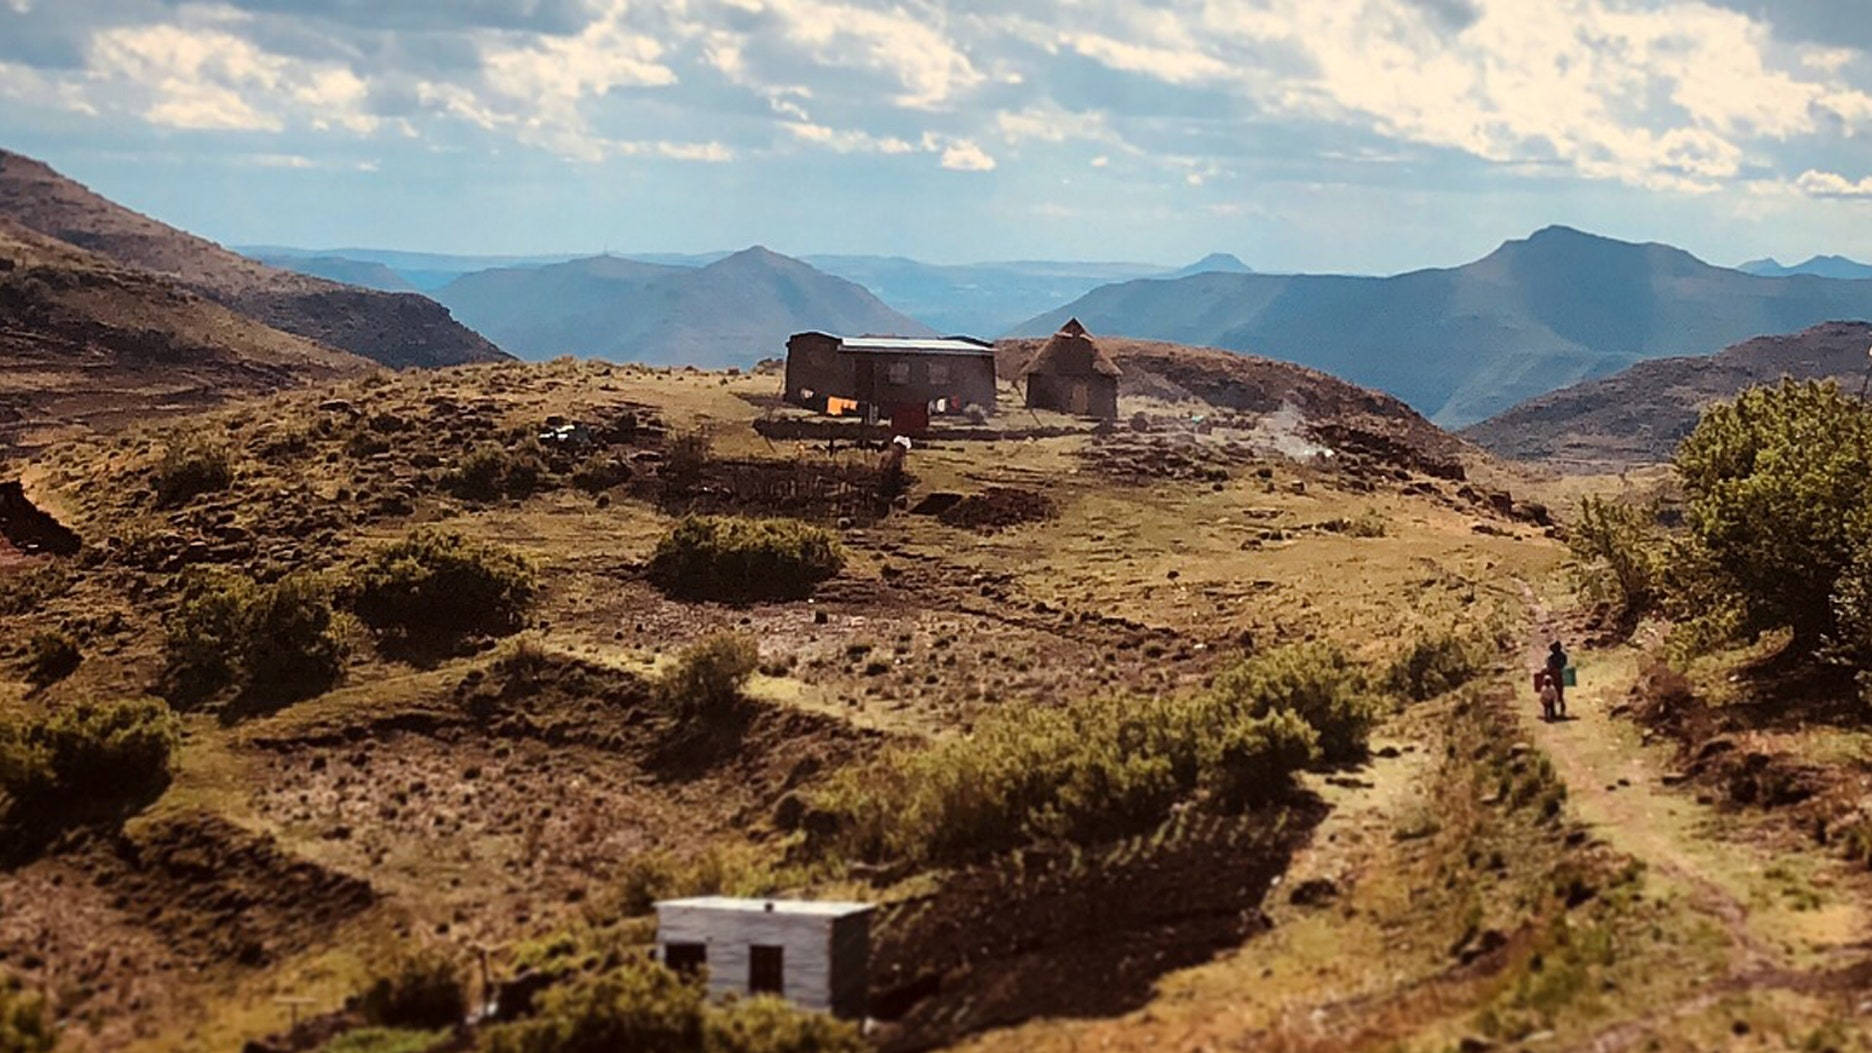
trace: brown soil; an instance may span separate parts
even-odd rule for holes
[[[964,496],[958,501],[937,513],[938,520],[951,526],[984,532],[991,532],[1023,524],[1048,520],[1057,515],[1057,509],[1053,501],[1044,494],[1015,487],[990,486],[979,493]]]
[[[970,1033],[1039,1016],[1105,1014],[1128,1011],[1149,1000],[1154,980],[1165,972],[1202,962],[1265,926],[1259,908],[1266,891],[1325,811],[1316,801],[1237,819],[1191,815],[1159,833],[1110,846],[1091,859],[1034,851],[995,866],[955,873],[932,895],[889,905],[875,923],[871,1013],[889,1022],[878,1041],[884,1050],[917,1050],[945,1044]]]
[[[286,854],[272,838],[249,832],[213,815],[187,814],[153,822],[127,833],[80,833],[57,851],[21,869],[0,874],[0,962],[54,993],[56,1015],[102,1048],[113,1048],[134,1032],[136,1019],[149,1019],[203,981],[261,967],[332,940],[339,925],[370,908],[377,896],[368,884]]]

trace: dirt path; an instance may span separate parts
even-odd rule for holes
[[[1820,909],[1791,907],[1787,901],[1788,857],[1747,839],[1739,822],[1664,782],[1673,760],[1669,747],[1645,744],[1637,726],[1608,714],[1628,694],[1631,664],[1612,661],[1584,664],[1579,686],[1568,690],[1569,719],[1550,722],[1539,719],[1531,674],[1544,666],[1547,644],[1557,633],[1556,619],[1541,611],[1540,628],[1526,649],[1527,674],[1517,692],[1517,703],[1531,741],[1543,751],[1567,786],[1569,808],[1609,845],[1645,863],[1650,879],[1719,927],[1728,944],[1723,975],[1705,977],[1691,996],[1606,1028],[1580,1047],[1598,1052],[1634,1048],[1683,1018],[1708,1010],[1737,993],[1759,988],[1810,992],[1838,986],[1836,978],[1857,971],[1869,925],[1862,905],[1842,894]],[[1818,872],[1838,867],[1835,860],[1814,860]]]

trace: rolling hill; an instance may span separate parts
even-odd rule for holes
[[[0,215],[26,228],[136,268],[167,275],[189,289],[264,324],[393,366],[438,366],[506,358],[500,349],[451,318],[442,306],[418,294],[381,292],[277,269],[117,205],[31,158],[0,150]]]
[[[1756,334],[1787,331],[1833,319],[1872,317],[1872,282],[1805,277],[1766,278],[1714,266],[1672,246],[1623,242],[1552,226],[1461,267],[1417,271],[1390,277],[1206,273],[1175,280],[1138,280],[1103,287],[1014,329],[1017,336],[1042,336],[1074,316],[1096,332],[1249,351],[1310,366],[1399,396],[1447,428],[1472,424],[1533,396],[1619,370],[1643,359],[1707,353]]]
[[[1755,385],[1775,382],[1784,377],[1803,379],[1835,378],[1857,391],[1867,372],[1872,326],[1861,322],[1836,322],[1814,326],[1793,334],[1753,338],[1712,356],[1668,358],[1642,362],[1616,374],[1540,396],[1462,431],[1463,436],[1500,455],[1521,460],[1546,460],[1584,469],[1665,461],[1694,426],[1703,406]]]
[[[935,335],[931,328],[886,306],[864,288],[758,246],[698,267],[658,264],[605,255],[548,266],[489,270],[463,276],[437,292],[437,298],[463,319],[523,358],[542,359],[568,354],[661,364],[690,364],[706,367],[745,366],[782,352],[788,335],[809,328],[852,334]]]
[[[387,292],[416,292],[418,288],[397,272],[382,263],[334,255],[300,256],[276,256],[260,253],[248,253],[251,257],[270,266],[332,281]]]
[[[264,325],[191,292],[172,279],[119,264],[0,218],[0,449],[32,446],[88,429],[99,430],[162,413],[195,409],[232,397],[365,373],[378,367],[370,361]]]

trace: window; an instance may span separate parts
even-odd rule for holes
[[[945,362],[930,362],[928,366],[928,380],[931,385],[944,385],[950,382],[950,375],[949,364]]]
[[[705,967],[707,962],[707,950],[705,944],[672,942],[665,945],[664,956],[664,964],[672,970],[684,975],[695,975]]]
[[[783,947],[771,945],[750,945],[748,991],[752,994],[768,993],[779,995],[784,994],[783,967]]]
[[[890,385],[900,386],[909,385],[911,372],[909,362],[896,362],[889,364],[887,372],[887,380]]]

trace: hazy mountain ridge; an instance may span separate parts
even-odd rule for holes
[[[1739,265],[1736,269],[1754,275],[1770,277],[1784,277],[1802,275],[1831,278],[1854,279],[1872,278],[1872,265],[1865,264],[1840,255],[1816,255],[1801,263],[1790,266],[1784,265],[1774,258],[1752,260]]]
[[[1710,265],[1672,246],[1623,242],[1551,226],[1461,267],[1421,270],[1384,278],[1316,275],[1204,274],[1176,280],[1139,280],[1107,286],[1017,327],[1015,335],[1038,336],[1075,315],[1095,332],[1219,347],[1294,361],[1399,396],[1444,426],[1468,425],[1543,392],[1611,373],[1642,359],[1709,352],[1758,333],[1787,331],[1835,318],[1872,317],[1872,283],[1814,278],[1764,278]]]
[[[762,358],[783,354],[787,336],[804,329],[917,336],[935,335],[935,330],[886,306],[862,286],[820,271],[803,262],[755,246],[700,267],[648,263],[621,257],[601,256],[535,268],[516,268],[467,274],[436,293],[438,300],[524,358],[541,359],[570,354],[661,364],[689,364],[707,367],[748,366]]]
[[[30,158],[0,149],[0,214],[24,227],[133,267],[169,276],[187,288],[264,324],[393,366],[444,365],[506,358],[500,349],[452,319],[440,305],[417,294],[380,292],[277,269],[118,205]]]
[[[1542,395],[1462,431],[1461,435],[1502,456],[1526,460],[1551,460],[1586,467],[1663,462],[1694,426],[1703,407],[1755,385],[1775,383],[1783,377],[1802,379],[1838,378],[1851,390],[1859,390],[1870,364],[1867,347],[1872,347],[1872,323],[1831,321],[1793,334],[1759,337],[1734,345],[1713,356],[1665,358],[1642,362],[1616,374]]]

